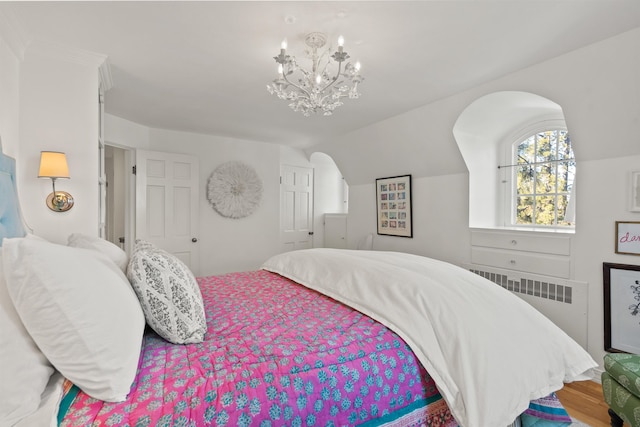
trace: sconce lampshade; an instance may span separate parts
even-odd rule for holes
[[[73,197],[68,193],[64,191],[56,191],[55,184],[56,179],[61,178],[70,178],[69,171],[65,154],[61,152],[42,151],[41,154],[38,178],[50,178],[52,181],[53,192],[49,194],[46,200],[47,207],[52,210],[58,212],[63,212],[67,211],[73,207],[74,203]]]
[[[42,151],[41,154],[39,171],[38,176],[40,178],[69,178],[69,171],[65,153],[48,151]]]

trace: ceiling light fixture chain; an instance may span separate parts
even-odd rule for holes
[[[329,57],[338,64],[337,72],[332,76],[329,71],[331,62],[328,57],[329,49],[319,51],[326,45],[327,39],[325,33],[313,32],[306,36],[305,43],[308,47],[306,52],[312,63],[311,72],[299,66],[294,56],[286,55],[287,43],[285,39],[282,43],[280,53],[274,58],[278,65],[278,77],[272,83],[267,85],[268,93],[274,94],[281,99],[291,101],[289,105],[294,111],[300,112],[305,116],[321,112],[325,115],[331,115],[336,108],[343,105],[342,98],[347,97],[351,99],[359,98],[358,86],[364,79],[360,74],[360,63],[347,62],[343,69],[343,63],[351,57],[344,50],[344,39],[341,35],[338,40],[338,49]],[[295,84],[290,78],[296,72],[300,73]]]

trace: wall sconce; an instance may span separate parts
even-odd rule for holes
[[[67,211],[73,207],[74,203],[73,197],[69,193],[62,191],[56,191],[55,186],[56,179],[61,178],[70,178],[65,153],[48,151],[42,151],[41,154],[38,178],[52,178],[53,193],[49,194],[46,200],[47,205],[52,211],[61,212]]]

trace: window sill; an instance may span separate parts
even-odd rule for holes
[[[535,233],[566,234],[575,234],[575,227],[558,228],[536,227],[520,227],[512,226],[508,227],[504,226],[497,226],[491,227],[487,226],[485,227],[470,227],[471,230],[480,230],[503,231],[518,232]]]

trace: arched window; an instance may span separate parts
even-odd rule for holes
[[[458,118],[453,128],[453,133],[469,172],[469,226],[473,228],[516,228],[530,232],[559,230],[571,233],[575,231],[575,185],[576,165],[571,141],[562,109],[560,105],[548,99],[532,93],[513,91],[501,91],[482,96],[465,108]]]
[[[513,144],[513,173],[511,221],[514,226],[557,227],[573,227],[575,223],[575,188],[576,164],[569,134],[565,129],[546,129],[529,135]]]

